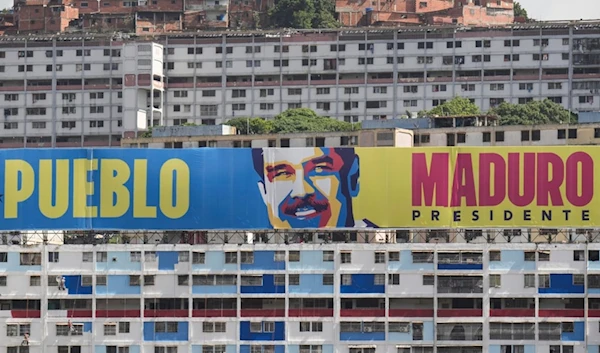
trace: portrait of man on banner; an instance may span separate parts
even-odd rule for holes
[[[252,155],[254,168],[259,177],[257,185],[267,210],[271,226],[280,229],[331,228],[377,227],[366,220],[355,220],[353,212],[353,199],[359,194],[360,159],[353,148],[325,148],[275,149],[252,149]]]

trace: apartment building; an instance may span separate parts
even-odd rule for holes
[[[118,146],[122,134],[134,135],[154,125],[220,124],[234,117],[259,116],[268,119],[289,108],[305,107],[327,116],[350,122],[387,119],[415,114],[419,111],[432,108],[457,95],[469,98],[485,111],[501,102],[525,103],[535,99],[551,99],[574,112],[600,110],[600,34],[597,23],[577,22],[520,25],[488,28],[441,27],[340,30],[330,31],[194,33],[131,39],[123,36],[80,35],[0,37],[0,92],[5,120],[0,135],[3,147],[98,146]]]
[[[382,236],[370,236],[356,232],[278,233],[215,232],[66,234],[64,245],[0,245],[0,317],[0,351],[10,353],[211,353],[288,352],[371,353],[597,353],[600,343],[600,243],[589,238],[587,229],[569,232],[571,244],[532,243],[531,232],[466,230],[460,237],[448,230],[418,231],[401,230]],[[444,245],[447,234],[458,242]]]

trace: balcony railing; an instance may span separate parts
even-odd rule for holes
[[[493,317],[534,317],[535,315],[535,309],[490,309],[490,316]]]
[[[483,310],[481,309],[438,309],[437,314],[438,317],[481,317],[483,314]]]
[[[188,317],[189,315],[189,310],[187,309],[164,309],[160,310],[156,309],[147,309],[145,310],[144,311],[144,317],[152,317],[156,318],[161,317]]]
[[[288,309],[288,317],[333,317],[333,309],[323,308],[302,308],[298,309]]]
[[[285,309],[241,309],[240,314],[241,317],[285,317]]]
[[[581,318],[585,317],[584,309],[540,309],[538,315],[540,317],[568,317]]]
[[[237,309],[195,309],[193,310],[192,311],[192,316],[195,317],[236,317],[237,315]]]
[[[432,309],[389,309],[388,314],[389,312],[389,317],[408,317],[406,318],[415,317],[433,317],[434,315],[434,310]]]
[[[340,316],[343,317],[385,317],[385,309],[341,309],[340,312]]]
[[[109,309],[107,310],[96,310],[96,314],[95,314],[97,318],[139,318],[140,316],[140,310],[130,309],[123,310],[117,309]]]

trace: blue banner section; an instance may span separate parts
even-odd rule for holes
[[[143,230],[250,229],[266,229],[271,227],[260,185],[261,177],[254,167],[252,149],[162,149],[158,150],[138,149],[27,149],[0,151],[0,158],[0,187],[2,214],[0,222],[0,230],[77,230],[94,229]]]

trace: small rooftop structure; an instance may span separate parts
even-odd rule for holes
[[[494,115],[459,115],[455,116],[435,116],[415,118],[399,119],[366,120],[361,123],[362,129],[373,129],[396,128],[407,129],[411,130],[416,129],[441,128],[466,127],[495,126],[497,125],[498,117]]]

